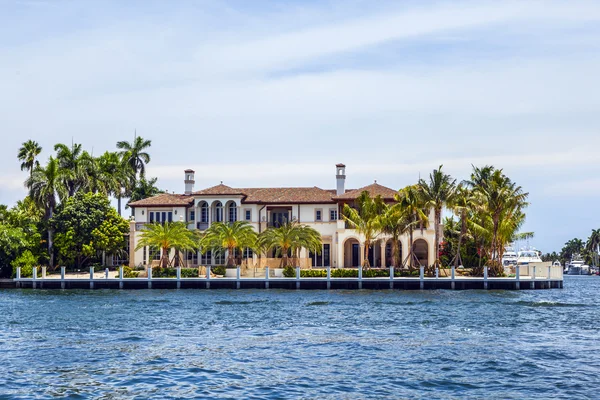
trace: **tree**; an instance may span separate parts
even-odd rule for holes
[[[106,195],[80,192],[67,200],[60,206],[51,223],[56,232],[56,246],[60,259],[64,263],[81,267],[91,258],[97,257],[102,253],[112,254],[124,248],[126,243],[125,235],[129,232],[129,223],[117,214],[116,210],[112,208]]]
[[[154,248],[160,248],[162,252],[161,262],[160,266],[166,268],[169,264],[169,254],[172,248],[177,251],[192,250],[199,248],[199,239],[196,232],[188,229],[184,222],[165,222],[164,224],[156,223],[146,225],[144,229],[142,229],[140,239],[136,247],[136,251],[146,246]]]
[[[32,140],[27,140],[29,141],[24,142],[18,152],[18,160],[22,162],[20,167],[22,172],[24,170],[29,170],[30,178],[33,173],[34,168],[39,166],[39,162],[37,159],[42,150],[42,148],[37,142]]]
[[[141,178],[145,176],[145,167],[151,160],[150,156],[146,150],[151,147],[151,140],[146,140],[136,135],[132,143],[125,141],[119,141],[117,144],[117,148],[121,149],[120,155],[125,162],[129,166],[136,176],[136,181],[138,172],[139,172]]]
[[[9,268],[22,252],[27,249],[28,243],[28,239],[26,233],[20,228],[12,226],[9,224],[4,222],[0,222],[0,278],[7,278],[11,276],[12,269]]]
[[[585,249],[584,243],[581,239],[575,238],[566,242],[564,246],[561,251],[560,255],[563,263],[567,263],[571,261],[572,258],[576,255],[581,255]]]
[[[432,208],[434,211],[434,244],[435,260],[434,265],[439,268],[439,252],[441,217],[442,211],[445,206],[452,203],[456,190],[456,180],[447,174],[443,173],[441,164],[438,169],[434,169],[430,175],[428,182],[422,179],[419,180],[418,189],[426,208]]]
[[[74,143],[70,147],[64,144],[56,144],[54,148],[56,152],[56,158],[59,167],[62,171],[61,176],[63,182],[67,189],[68,197],[74,196],[78,189],[85,184],[86,176],[84,168],[84,163],[88,162],[89,157],[82,157],[83,154],[82,145]]]
[[[472,210],[478,207],[478,203],[470,190],[462,185],[457,186],[456,193],[451,204],[451,207],[454,213],[458,216],[460,224],[460,231],[458,237],[456,253],[454,260],[454,265],[457,269],[461,261],[461,254],[460,256],[462,242],[468,231],[469,217],[472,212]]]
[[[408,252],[409,268],[412,272],[414,255],[413,242],[413,236],[414,230],[417,225],[423,229],[428,223],[428,217],[421,196],[420,197],[416,184],[411,186],[408,186],[402,189],[396,194],[395,199],[409,216],[411,222],[408,229],[409,235],[409,250]]]
[[[209,250],[215,250],[217,251],[227,249],[227,266],[235,266],[235,250],[237,249],[241,251],[245,248],[254,248],[257,240],[257,235],[252,226],[247,221],[236,221],[232,224],[220,222],[213,223],[206,231],[200,242],[200,246],[203,252]]]
[[[266,251],[275,249],[282,257],[280,266],[286,267],[290,265],[289,260],[290,254],[295,255],[302,247],[311,252],[320,254],[322,245],[320,233],[310,226],[301,224],[296,221],[282,223],[279,227],[272,227],[261,233],[258,238],[258,246]]]
[[[363,244],[364,248],[364,259],[363,266],[370,268],[370,264],[368,259],[370,246],[375,242],[382,231],[381,215],[383,214],[385,208],[385,204],[383,200],[379,195],[372,199],[367,191],[363,191],[355,201],[354,208],[345,203],[343,210],[343,219],[364,238]]]
[[[145,177],[141,177],[136,183],[131,192],[130,202],[132,202],[140,200],[157,195],[164,192],[156,187],[157,178],[151,178],[147,180]]]
[[[118,205],[117,208],[118,214],[121,215],[121,200],[125,193],[127,193],[133,179],[133,172],[129,167],[116,152],[109,152],[107,151],[97,159],[97,163],[99,172],[99,178],[104,188],[104,192],[108,195],[114,196],[117,200]]]
[[[399,242],[400,236],[407,232],[412,227],[414,227],[415,223],[411,215],[402,208],[401,204],[397,203],[390,205],[386,205],[384,212],[381,216],[381,228],[384,233],[391,236],[392,244],[392,266],[397,267],[402,264],[399,248]]]
[[[592,232],[586,243],[586,250],[592,254],[593,261],[594,265],[598,266],[598,261],[600,250],[600,229],[592,229]]]
[[[39,206],[45,210],[45,218],[48,222],[52,217],[57,204],[57,199],[64,199],[67,195],[67,191],[65,187],[62,183],[62,179],[64,171],[60,168],[57,160],[50,156],[48,163],[45,167],[41,167],[35,168],[32,175],[26,181],[25,185],[29,190],[29,195],[35,202]],[[51,268],[54,266],[53,238],[53,231],[52,224],[48,224],[48,244],[49,264]]]

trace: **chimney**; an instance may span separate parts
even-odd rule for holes
[[[338,196],[341,195],[345,193],[345,181],[346,177],[345,172],[345,165],[341,163],[337,164],[336,165],[336,174],[337,188],[336,193]]]
[[[184,179],[185,187],[185,195],[190,195],[192,194],[194,190],[194,186],[195,182],[194,177],[195,171],[190,169],[184,170],[185,174],[185,181]]]

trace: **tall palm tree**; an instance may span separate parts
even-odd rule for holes
[[[102,183],[107,195],[111,195],[117,198],[117,204],[118,214],[121,215],[121,203],[123,195],[128,191],[130,183],[133,177],[133,172],[128,165],[124,163],[118,153],[106,151],[104,154],[97,158],[97,162],[99,171],[99,178]]]
[[[355,201],[354,207],[344,203],[343,213],[342,217],[351,227],[356,230],[358,234],[364,238],[363,244],[364,246],[364,259],[363,266],[370,268],[369,255],[369,249],[372,244],[376,242],[378,237],[382,232],[382,225],[381,216],[384,212],[385,206],[383,199],[379,195],[372,199],[367,191],[363,191]]]
[[[61,175],[65,186],[67,187],[68,196],[72,197],[83,184],[87,177],[84,170],[84,163],[88,161],[88,155],[82,157],[84,152],[81,144],[74,143],[70,147],[64,144],[56,144],[54,148],[59,167],[63,170]]]
[[[141,177],[136,183],[135,187],[132,188],[130,198],[130,202],[138,201],[139,200],[154,196],[163,192],[156,186],[157,178],[153,178],[147,179],[145,177]]]
[[[460,255],[462,242],[468,231],[469,218],[473,211],[478,205],[477,201],[470,190],[462,185],[457,186],[456,194],[452,202],[450,205],[454,213],[458,216],[460,223],[460,232],[458,237],[456,253],[454,260],[454,264],[455,268],[458,268],[461,257]]]
[[[140,239],[135,250],[139,250],[145,246],[162,249],[162,254],[160,266],[165,269],[169,264],[169,254],[172,248],[178,251],[193,250],[197,248],[199,243],[198,236],[196,232],[188,229],[184,222],[166,222],[163,224],[156,223],[147,225],[142,229]]]
[[[63,200],[67,195],[66,187],[62,184],[64,171],[60,168],[57,160],[51,156],[46,167],[41,167],[35,168],[31,177],[26,180],[25,185],[29,190],[29,195],[39,206],[44,208],[46,215],[46,220],[50,220],[52,217],[57,205],[58,199]],[[52,225],[48,223],[48,243],[49,261],[50,267],[54,267],[53,240],[53,232]]]
[[[427,211],[424,206],[422,199],[419,193],[417,185],[410,185],[400,190],[395,196],[395,200],[400,206],[409,216],[411,222],[408,229],[409,235],[409,250],[408,252],[409,268],[412,272],[414,255],[413,240],[414,229],[418,226],[422,228],[428,224],[428,220]]]
[[[124,161],[134,171],[135,179],[137,179],[138,171],[141,177],[145,176],[145,167],[151,160],[149,153],[147,151],[151,146],[151,140],[146,140],[139,136],[135,135],[134,137],[134,141],[130,143],[126,141],[121,141],[117,142],[117,148],[121,149],[120,154]]]
[[[221,222],[213,223],[206,231],[200,242],[200,246],[203,252],[210,250],[216,250],[227,249],[227,266],[235,266],[235,250],[237,249],[241,251],[245,248],[250,248],[254,249],[257,239],[257,235],[252,226],[247,221],[236,221],[231,224]]]
[[[586,249],[592,254],[593,260],[595,265],[598,265],[598,261],[600,250],[600,229],[592,229],[592,232],[586,243]]]
[[[290,253],[295,254],[303,247],[311,252],[319,254],[321,252],[322,244],[320,233],[310,226],[301,224],[296,221],[284,223],[277,227],[270,228],[260,234],[258,238],[258,246],[265,251],[276,249],[282,257],[281,266],[286,267],[290,265],[289,260]]]
[[[400,256],[399,241],[400,236],[408,231],[412,227],[413,229],[416,224],[411,215],[404,209],[400,203],[390,205],[386,205],[384,212],[381,216],[381,226],[383,233],[390,235],[392,242],[392,266],[397,267],[401,265],[402,261]],[[381,259],[385,259],[383,255]]]
[[[425,207],[434,209],[434,236],[435,266],[439,268],[439,247],[441,234],[440,230],[441,222],[441,216],[443,208],[452,202],[456,192],[456,180],[442,171],[442,164],[438,169],[434,169],[430,175],[428,182],[423,179],[419,180],[418,188],[419,192],[423,199]]]
[[[32,140],[27,140],[29,141],[24,142],[18,152],[18,160],[22,161],[21,166],[21,170],[28,170],[31,178],[34,168],[39,166],[39,162],[37,159],[42,150],[42,148],[37,142]]]

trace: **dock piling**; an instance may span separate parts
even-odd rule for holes
[[[390,289],[394,289],[394,266],[390,266]]]
[[[47,267],[46,266],[42,266],[41,268],[42,276],[42,280],[45,280],[46,278]]]
[[[32,274],[33,282],[32,284],[34,289],[38,288],[37,287],[37,281],[36,283],[37,277],[37,267],[33,267],[32,270]]]
[[[119,289],[123,289],[124,283],[123,285],[124,272],[124,268],[125,267],[121,266],[119,268]]]
[[[65,276],[66,268],[65,266],[61,266],[60,268],[61,276],[61,289],[65,289]]]
[[[94,267],[90,266],[89,269],[90,283],[89,287],[91,288],[89,289],[94,289]]]
[[[420,265],[419,277],[420,281],[420,289],[423,290],[424,288],[424,266]]]
[[[266,266],[265,271],[265,289],[269,289],[269,268],[270,267]]]
[[[150,266],[149,265],[147,270],[148,274],[148,289],[151,289],[152,287],[152,267]]]
[[[451,268],[451,289],[454,290],[455,290],[455,268],[454,264]]]
[[[484,290],[487,290],[488,288],[488,267],[486,266],[484,266]]]
[[[176,286],[178,290],[179,289],[181,288],[181,266],[177,266],[176,269],[176,276],[177,282]]]
[[[327,288],[328,290],[331,289],[331,267],[327,267]]]
[[[531,278],[530,287],[531,289],[535,289],[536,270],[536,267],[534,264],[533,269],[533,274]]]
[[[518,291],[520,288],[520,267],[518,264],[515,268],[515,278],[516,280],[515,287]]]
[[[296,289],[300,289],[300,275],[301,277],[300,267],[298,266],[296,266]]]
[[[206,267],[206,289],[210,289],[210,282],[211,276],[210,278],[211,272],[211,266],[209,265],[207,266]]]
[[[240,289],[241,285],[240,279],[241,275],[240,266],[237,266],[236,275],[236,289]]]
[[[358,284],[358,288],[361,289],[362,289],[362,278],[363,268],[361,265],[358,270],[358,277],[359,279]]]

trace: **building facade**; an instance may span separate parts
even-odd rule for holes
[[[146,224],[179,221],[185,222],[189,229],[207,230],[213,222],[247,221],[259,233],[288,221],[296,221],[314,228],[322,235],[322,254],[312,254],[303,249],[300,253],[300,266],[304,268],[313,267],[356,267],[362,264],[364,255],[364,238],[348,226],[341,216],[344,204],[352,204],[364,190],[372,196],[380,195],[387,202],[393,202],[397,191],[377,183],[351,190],[345,188],[345,164],[336,164],[336,189],[331,190],[314,187],[234,188],[221,184],[198,191],[194,191],[195,173],[192,169],[184,171],[184,194],[162,194],[128,204],[133,210],[129,248],[131,266],[158,264],[161,256],[159,249],[144,248],[135,250],[143,228]],[[434,261],[434,232],[432,226],[416,230],[413,234],[413,252],[421,265],[431,265]],[[379,234],[378,240],[369,251],[370,266],[390,266],[392,261],[392,244],[390,238]],[[281,260],[274,254],[254,254],[249,248],[238,256],[243,267],[249,268],[278,267]],[[225,263],[225,254],[208,251],[203,252],[199,250],[194,252],[187,252],[182,258],[186,266],[221,265]],[[409,244],[408,234],[400,238],[399,243],[402,259],[408,254]]]

